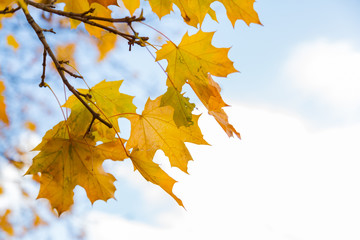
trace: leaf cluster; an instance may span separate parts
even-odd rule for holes
[[[223,108],[228,106],[221,97],[219,85],[213,80],[212,76],[225,77],[237,71],[228,57],[229,48],[216,48],[211,43],[215,32],[205,32],[200,29],[193,35],[185,34],[177,45],[163,34],[168,41],[159,48],[146,36],[142,36],[136,30],[135,23],[147,25],[143,10],[138,16],[133,15],[145,3],[138,0],[122,0],[120,6],[116,0],[60,0],[56,1],[40,0],[5,0],[0,3],[0,18],[12,16],[19,13],[32,29],[43,47],[43,73],[41,77],[40,87],[52,88],[46,81],[47,62],[49,57],[63,84],[72,94],[61,107],[61,111],[71,110],[70,116],[64,113],[64,119],[47,132],[40,143],[34,150],[39,151],[32,164],[26,173],[38,176],[40,187],[38,198],[47,198],[59,214],[70,209],[73,203],[73,189],[78,185],[83,187],[92,203],[98,200],[107,200],[114,197],[115,188],[114,183],[115,177],[109,173],[105,172],[102,166],[104,160],[122,161],[130,158],[135,168],[147,180],[159,186],[175,199],[178,204],[183,206],[182,202],[172,191],[175,181],[152,160],[159,149],[167,156],[171,165],[187,173],[187,164],[193,158],[184,143],[208,144],[204,139],[198,124],[199,115],[194,114],[195,105],[183,93],[184,85],[188,85],[229,137],[240,135],[230,123]],[[134,97],[121,92],[120,88],[123,81],[100,81],[95,86],[84,89],[76,89],[69,79],[74,78],[84,79],[77,70],[71,55],[71,45],[63,46],[63,50],[56,51],[48,42],[49,34],[55,34],[57,29],[43,29],[32,16],[34,11],[40,11],[47,14],[59,16],[57,23],[71,29],[76,29],[82,26],[95,41],[100,53],[100,60],[104,59],[108,52],[113,49],[118,38],[125,39],[130,49],[135,46],[150,48],[156,51],[154,59],[160,65],[167,62],[165,82],[168,91],[153,100],[148,99],[141,114],[136,111],[137,107],[133,103]],[[207,14],[217,22],[216,13],[210,6],[216,0],[148,0],[152,12],[160,18],[171,13],[175,6],[179,9],[184,22],[190,26],[200,28]],[[242,20],[247,24],[254,23],[261,24],[253,7],[254,0],[219,0],[225,7],[227,15],[233,26],[237,20]],[[127,119],[131,123],[130,138],[124,139],[121,135],[118,119]],[[0,92],[0,120],[9,125],[4,100]],[[114,13],[120,13],[124,8],[128,10],[131,16],[116,18],[112,17]],[[16,40],[10,35],[8,44],[18,49]],[[0,81],[0,91],[4,91],[4,84]],[[49,19],[49,24],[56,24]]]

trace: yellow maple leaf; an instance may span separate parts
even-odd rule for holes
[[[91,16],[107,18],[111,18],[111,12],[109,9],[102,5],[98,3],[92,3],[89,7],[95,10],[87,15]],[[107,31],[101,28],[87,24],[85,24],[85,27],[89,34],[97,38],[100,38],[103,34],[107,32]],[[113,26],[114,25],[110,22],[96,20],[92,20],[92,22],[98,23],[104,26],[110,27],[108,26]]]
[[[140,5],[140,0],[122,0],[122,1],[124,4],[125,8],[129,10],[131,16],[132,15],[133,15],[136,9],[138,9]]]
[[[98,3],[106,7],[110,5],[118,5],[117,2],[117,0],[88,0],[88,1],[90,5],[93,3]]]
[[[9,209],[8,208],[2,216],[0,216],[0,229],[7,233],[10,236],[14,236],[14,230],[13,225],[9,222],[8,218],[11,213],[11,210]]]
[[[149,2],[153,12],[157,14],[160,19],[164,16],[170,13],[172,10],[173,1],[171,0],[149,0]]]
[[[26,173],[36,175],[42,173],[39,177],[40,187],[38,198],[46,198],[50,201],[52,208],[56,209],[59,215],[65,211],[69,210],[73,202],[73,191],[76,185],[82,186],[85,190],[90,201],[93,203],[97,200],[106,200],[113,198],[115,190],[113,183],[116,179],[110,174],[105,172],[102,167],[103,161],[107,159],[120,160],[127,158],[125,151],[119,147],[118,141],[97,145],[92,139],[79,136],[62,135],[68,131],[66,122],[62,122],[44,136],[43,142],[34,149],[41,152],[33,159],[33,163]],[[118,151],[113,151],[115,146]]]
[[[60,61],[69,62],[69,65],[74,66],[72,67],[76,68],[76,63],[74,57],[74,53],[76,48],[76,44],[74,43],[65,43],[67,44],[57,46],[56,48],[56,52],[57,60]]]
[[[228,121],[228,116],[222,108],[228,106],[223,100],[220,94],[220,87],[212,78],[210,74],[207,79],[203,79],[203,81],[189,81],[189,84],[203,104],[208,109],[208,113],[213,116],[230,138],[235,134],[240,139],[240,134],[236,130]]]
[[[17,0],[1,0],[0,5],[0,10],[3,10],[7,7],[11,7],[16,1]]]
[[[14,0],[1,0],[0,3],[0,11],[6,9],[6,8],[10,8],[14,6],[13,5],[18,1]],[[8,18],[12,17],[12,14],[0,14],[0,28],[1,30],[2,26],[1,20],[4,18]]]
[[[56,2],[60,2],[65,3],[65,5],[64,10],[68,12],[79,13],[83,13],[89,10],[90,9],[88,0],[75,0],[77,1],[71,0],[59,0]],[[70,18],[71,28],[76,28],[81,22],[77,20],[71,19]]]
[[[218,1],[222,3],[225,6],[229,20],[232,22],[234,27],[236,20],[243,20],[247,24],[254,23],[261,24],[257,14],[253,7],[255,0],[148,0],[152,8],[153,12],[157,14],[160,18],[165,15],[169,14],[172,9],[172,5],[174,4],[178,7],[185,22],[190,25],[196,27],[203,22],[206,15],[209,14],[216,22],[216,13],[209,7],[213,2]]]
[[[25,127],[32,131],[36,131],[36,127],[37,128],[35,123],[34,123],[30,121],[26,121],[24,125],[25,125]]]
[[[102,36],[101,34],[101,37],[95,39],[96,43],[99,53],[98,61],[100,61],[104,60],[104,59],[110,51],[114,49],[116,45],[117,36],[115,34],[106,32],[103,32]]]
[[[19,47],[19,43],[18,43],[13,35],[8,35],[7,38],[7,43],[8,45],[13,47],[14,50],[17,50]]]
[[[248,26],[251,23],[261,24],[257,12],[254,10],[253,5],[255,1],[256,0],[218,0],[225,6],[227,13],[228,17],[234,27],[237,20],[243,20]]]
[[[157,51],[157,55],[156,60],[158,61],[164,59],[168,61],[167,71],[169,79],[172,83],[168,83],[169,86],[173,85],[180,92],[186,80],[198,81],[197,80],[207,78],[207,74],[209,73],[215,76],[225,77],[229,74],[238,71],[233,67],[233,62],[229,60],[227,56],[228,54],[229,48],[216,48],[211,43],[214,33],[215,32],[204,32],[200,30],[199,32],[191,36],[186,33],[178,46],[171,42],[164,44],[161,49]]]
[[[178,127],[185,126],[189,126],[193,124],[192,119],[192,112],[195,107],[195,104],[189,102],[189,98],[185,97],[178,91],[173,87],[168,87],[167,92],[162,96],[161,101],[161,106],[172,106],[174,110],[174,115],[173,117],[174,121]]]
[[[6,124],[7,125],[9,125],[9,120],[6,111],[5,97],[4,97],[3,93],[5,89],[5,86],[3,82],[1,80],[0,82],[0,120]]]
[[[127,149],[138,149],[146,152],[149,156],[153,156],[157,150],[161,149],[169,159],[171,166],[177,167],[186,173],[188,161],[193,160],[184,142],[190,142],[198,144],[208,144],[203,138],[200,129],[188,132],[185,127],[184,128],[178,128],[173,120],[173,113],[174,111],[172,107],[168,106],[161,107],[161,96],[154,100],[148,99],[143,112],[141,115],[135,114],[124,115],[131,123],[131,132],[130,137],[126,145]],[[197,118],[193,118],[195,123],[190,127],[198,128],[197,122]]]
[[[231,124],[229,124],[227,114],[221,109],[227,105],[223,100],[220,94],[220,88],[218,84],[212,80],[211,75],[225,77],[229,74],[237,71],[233,66],[233,62],[227,58],[229,48],[216,48],[210,44],[214,33],[208,33],[200,31],[196,34],[191,36],[185,35],[178,47],[170,42],[166,43],[157,53],[157,60],[166,59],[168,62],[167,71],[169,79],[167,85],[175,87],[176,91],[180,92],[182,87],[185,82],[189,84],[203,104],[209,110],[209,114],[213,116],[229,136],[233,136],[233,133],[240,138],[240,135]],[[181,105],[183,109],[187,108],[184,102],[179,101],[176,103]]]
[[[215,1],[213,0],[194,0],[190,1],[186,1],[188,2],[188,8],[196,18],[194,21],[190,21],[189,24],[190,22],[192,26],[196,27],[198,23],[202,23],[205,17],[208,13],[210,9],[210,4]]]
[[[130,156],[136,171],[137,169],[143,177],[148,181],[160,186],[164,190],[171,196],[173,197],[180,206],[184,206],[183,205],[182,201],[172,192],[173,186],[176,182],[176,181],[160,168],[158,164],[154,163],[152,160],[153,156],[150,155],[143,150],[142,151],[138,150],[133,150]]]
[[[132,101],[134,97],[119,92],[119,89],[123,81],[110,81],[108,82],[104,80],[94,86],[90,89],[77,89],[81,94],[91,96],[91,98],[85,99],[93,110],[101,115],[104,119],[108,119],[114,127],[116,131],[119,131],[118,119],[122,113],[136,113],[136,108]],[[69,117],[68,121],[73,133],[77,135],[84,135],[92,119],[92,115],[75,96],[70,96],[67,102],[63,106],[71,109],[71,114]],[[92,131],[97,133],[99,137],[98,141],[106,141],[113,140],[115,137],[114,129],[111,129],[102,123],[96,120],[94,123]]]

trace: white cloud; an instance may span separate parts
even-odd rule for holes
[[[302,120],[287,113],[264,109],[257,107],[237,106],[229,109],[231,122],[240,129],[243,140],[228,139],[214,120],[205,115],[201,121],[206,138],[213,146],[190,146],[195,162],[191,162],[189,169],[190,175],[181,174],[164,163],[165,158],[159,160],[164,168],[179,180],[173,191],[184,200],[187,212],[179,208],[158,216],[159,224],[152,226],[96,212],[89,213],[89,239],[158,239],[261,239],[291,240],[302,239],[312,240],[325,239],[359,239],[360,211],[360,164],[359,141],[360,124],[344,128],[316,131],[308,129]]]
[[[338,108],[345,108],[351,111],[360,108],[360,49],[349,42],[343,41],[333,42],[326,40],[317,40],[315,41],[307,42],[300,45],[295,48],[284,67],[284,70],[287,80],[293,80],[295,86],[301,88],[306,92],[319,97],[326,102]]]

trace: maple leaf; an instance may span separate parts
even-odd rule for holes
[[[17,50],[19,47],[19,43],[18,43],[13,35],[8,35],[7,38],[7,43],[8,45],[13,47],[14,50]]]
[[[67,44],[57,46],[56,49],[56,54],[58,61],[69,62],[68,66],[69,65],[75,66],[73,67],[76,68],[76,65],[74,57],[74,53],[76,48],[76,44],[74,43],[65,43]]]
[[[2,216],[0,216],[0,229],[4,231],[10,236],[14,236],[14,230],[13,225],[9,222],[8,218],[11,213],[11,210],[9,209],[8,208]]]
[[[138,9],[140,5],[140,0],[122,0],[122,3],[123,1],[125,7],[129,10],[131,16],[132,15],[133,15],[136,9]]]
[[[98,48],[99,54],[98,61],[102,61],[110,51],[114,49],[116,45],[117,36],[114,34],[106,32],[103,32],[101,36],[101,37],[95,39]]]
[[[247,24],[254,23],[261,24],[257,14],[253,7],[255,0],[189,0],[149,0],[150,5],[152,9],[160,18],[165,15],[170,13],[172,9],[172,5],[174,4],[178,7],[185,22],[189,25],[196,27],[203,22],[206,15],[209,14],[216,22],[216,16],[214,11],[209,7],[213,2],[218,1],[222,3],[226,8],[228,17],[234,27],[236,20],[243,20]]]
[[[182,201],[172,193],[173,185],[177,182],[160,168],[158,164],[157,164],[152,161],[153,155],[149,154],[143,150],[141,151],[136,149],[132,151],[130,157],[136,170],[138,170],[143,177],[148,181],[160,186],[164,190],[171,196],[173,197],[180,206],[184,206],[183,205]]]
[[[91,5],[93,3],[98,3],[106,7],[108,7],[110,5],[118,5],[117,2],[117,0],[88,0],[89,4]]]
[[[63,133],[68,131],[67,127],[65,122],[60,122],[57,126],[45,135],[42,143],[37,146],[34,150],[40,150],[40,153],[33,159],[33,163],[26,173],[35,175],[41,173],[39,178],[40,188],[38,198],[47,198],[50,202],[52,207],[56,209],[59,215],[70,208],[73,203],[73,190],[77,184],[82,186],[85,190],[90,201],[93,203],[97,200],[106,200],[113,198],[115,190],[113,183],[115,179],[111,174],[104,172],[102,165],[103,161],[107,159],[122,160],[128,157],[124,149],[119,147],[119,141],[97,145],[92,139],[79,136],[64,135]],[[114,146],[117,146],[117,151],[114,152]]]
[[[216,48],[211,45],[211,40],[214,33],[208,33],[200,31],[196,34],[189,37],[186,33],[178,47],[170,42],[166,43],[163,48],[158,51],[156,60],[166,59],[168,62],[167,71],[169,78],[167,85],[173,85],[178,93],[186,81],[189,84],[203,104],[209,110],[209,114],[213,116],[229,136],[233,136],[233,133],[240,138],[240,134],[235,129],[228,121],[228,118],[222,107],[228,106],[223,100],[220,94],[220,88],[217,83],[213,81],[210,74],[221,77],[225,77],[229,74],[237,71],[233,66],[233,62],[227,58],[229,48]],[[178,108],[180,104],[181,109],[186,109],[186,104],[182,101],[177,100],[176,103],[171,105]],[[188,116],[180,111],[176,114],[187,117]]]
[[[184,2],[180,5],[184,6],[186,2],[187,2],[187,9],[183,8],[183,10],[188,12],[187,16],[190,18],[190,21],[186,22],[190,25],[196,27],[200,22],[200,25],[203,21],[205,17],[208,13],[210,9],[210,4],[215,1],[213,0],[194,0],[192,1],[181,1]],[[189,17],[191,16],[192,13],[193,16],[194,17]],[[179,2],[182,0],[178,0]],[[191,14],[190,15],[189,12],[191,12]]]
[[[172,10],[173,1],[169,0],[148,0],[152,9],[153,12],[157,14],[160,19],[164,16],[170,13]]]
[[[17,1],[15,0],[1,0],[0,3],[0,10],[3,10],[7,8],[5,7],[10,7]],[[8,18],[12,16],[8,14],[5,15],[3,14],[0,14],[0,30],[2,27],[2,25],[1,20],[4,18]]]
[[[6,124],[7,125],[9,125],[9,120],[6,111],[5,97],[4,97],[3,93],[5,89],[5,86],[3,82],[1,80],[0,82],[0,120]]]
[[[184,97],[184,96],[173,87],[168,87],[167,92],[162,96],[161,101],[161,106],[172,106],[174,109],[174,115],[173,117],[174,121],[178,127],[185,126],[189,126],[193,124],[192,119],[192,112],[195,107],[195,104],[189,102],[189,98]]]
[[[88,14],[89,16],[102,17],[107,18],[111,18],[111,11],[105,6],[95,2],[96,3],[92,3],[90,6],[91,9],[94,9],[94,11]],[[89,34],[97,38],[100,38],[103,34],[107,32],[107,31],[102,29],[98,27],[87,24],[85,24],[85,27]],[[108,26],[106,27],[113,26],[114,25],[110,22],[107,22],[95,20],[91,21],[97,23],[98,23],[104,26]],[[115,36],[117,35],[112,34]]]
[[[190,142],[198,144],[208,144],[203,138],[202,134],[197,124],[197,118],[193,118],[194,123],[191,127],[194,131],[187,131],[188,128],[183,127],[179,128],[176,125],[173,119],[173,113],[174,111],[172,107],[168,106],[161,107],[161,96],[153,100],[148,99],[143,112],[141,115],[135,114],[124,115],[131,123],[131,132],[130,137],[126,145],[127,149],[138,149],[147,153],[149,158],[154,155],[157,150],[161,149],[169,159],[171,166],[177,167],[187,173],[187,164],[192,158],[184,142]]]
[[[71,0],[59,0],[56,2],[60,2],[65,3],[65,5],[64,10],[68,12],[79,13],[83,13],[89,10],[90,9],[88,0],[75,0],[77,1]],[[80,23],[80,21],[72,19],[70,19],[71,27],[72,28],[76,28]]]
[[[243,20],[248,26],[251,23],[261,24],[257,12],[254,10],[253,5],[255,1],[256,0],[217,0],[219,1],[225,6],[229,20],[230,20],[233,26],[235,26],[235,22],[240,19]]]
[[[9,7],[17,1],[15,0],[2,0],[0,3],[0,9],[2,10],[6,8],[7,7]]]
[[[220,87],[212,78],[210,73],[207,78],[200,81],[189,81],[189,84],[203,104],[208,109],[208,113],[213,116],[218,123],[222,127],[229,137],[232,137],[234,133],[238,138],[240,138],[240,135],[235,129],[228,121],[228,117],[225,112],[222,108],[228,106],[223,100],[220,94]]]
[[[112,124],[117,132],[119,132],[118,119],[122,113],[136,113],[136,106],[132,103],[133,97],[119,92],[119,89],[123,81],[111,81],[107,82],[103,80],[90,89],[77,89],[78,92],[84,95],[91,96],[85,99],[94,111],[100,114]],[[72,131],[79,135],[84,135],[88,127],[86,123],[90,124],[92,117],[90,113],[75,96],[70,96],[67,102],[63,106],[71,109],[72,111],[68,120],[71,127]],[[95,120],[93,131],[96,131],[99,136],[98,141],[104,141],[113,140],[115,136],[114,130]]]
[[[164,44],[161,49],[157,51],[157,55],[156,59],[157,61],[165,59],[169,62],[166,70],[169,78],[168,85],[169,86],[173,85],[180,92],[187,79],[188,80],[197,81],[206,78],[208,73],[209,73],[215,76],[225,77],[229,74],[238,71],[233,67],[233,62],[229,60],[227,56],[228,54],[229,48],[215,48],[211,43],[214,32],[204,32],[200,30],[199,32],[191,36],[186,33],[178,46],[171,42]]]

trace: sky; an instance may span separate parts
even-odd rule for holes
[[[174,200],[158,187],[147,182],[133,169],[129,161],[119,163],[105,162],[104,168],[118,177],[116,199],[106,203],[98,201],[91,207],[82,188],[76,188],[76,199],[78,203],[74,211],[82,215],[81,221],[87,233],[88,239],[186,239],[204,239],[281,240],[360,239],[360,174],[359,136],[360,132],[360,17],[360,2],[356,0],[275,0],[271,1],[259,0],[254,5],[263,26],[253,24],[248,27],[238,20],[234,29],[225,16],[225,10],[219,2],[212,5],[219,13],[218,17],[220,24],[206,22],[202,27],[204,31],[216,31],[213,44],[218,47],[231,47],[229,56],[240,73],[231,74],[227,79],[216,78],[222,88],[223,99],[232,107],[226,109],[231,123],[241,134],[242,140],[229,138],[203,108],[198,110],[204,112],[200,119],[200,125],[206,140],[213,146],[202,146],[188,145],[195,161],[189,163],[189,176],[170,166],[166,158],[160,151],[156,155],[156,162],[179,182],[174,185],[174,193],[183,200],[186,209],[179,207]],[[139,81],[147,81],[145,76],[156,77],[160,83],[161,70],[157,73],[150,68],[138,73]],[[169,34],[176,38],[176,30],[170,19],[165,27],[173,29]],[[140,62],[129,59],[129,67],[137,71]],[[134,84],[124,81],[124,90],[135,90]],[[161,91],[153,81],[151,90],[150,95]],[[54,226],[51,231],[57,231],[60,226]],[[145,96],[150,92],[139,92]],[[188,32],[196,32],[190,28]],[[144,61],[152,58],[147,56]]]

